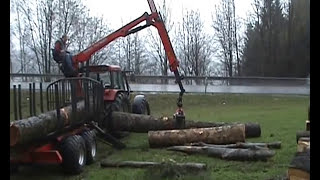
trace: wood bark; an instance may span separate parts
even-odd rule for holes
[[[210,147],[227,148],[235,148],[252,149],[265,148],[276,149],[280,149],[281,147],[281,142],[277,141],[279,142],[263,143],[252,143],[246,142],[248,143],[239,142],[235,144],[218,145],[214,144],[209,144],[201,142],[196,143],[192,143],[189,145],[194,146],[203,146]]]
[[[297,152],[294,157],[290,163],[288,171],[288,174],[289,178],[294,179],[294,178],[299,179],[303,179],[301,180],[307,179],[305,180],[310,179],[310,149],[309,149],[304,152]]]
[[[10,126],[10,146],[14,146],[18,144],[25,144],[31,141],[46,137],[50,134],[54,133],[72,125],[79,123],[83,123],[87,118],[93,116],[84,110],[84,101],[77,103],[77,110],[76,117],[72,112],[72,108],[69,106],[60,109],[60,119],[57,118],[56,109],[39,115],[12,122]],[[176,128],[175,120],[173,118],[163,117],[157,118],[152,116],[117,112],[112,112],[110,122],[111,130],[116,131],[121,131],[140,132],[147,133],[148,131],[159,130],[171,130]],[[229,125],[236,125],[240,123],[206,122],[186,121],[186,128],[216,127],[219,127]],[[259,137],[261,132],[259,124],[251,123],[245,123],[245,137]]]
[[[245,125],[241,124],[237,124],[235,125],[230,125],[218,127],[208,128],[199,128],[191,129],[173,130],[151,131],[148,132],[148,138],[150,147],[164,147],[178,145],[183,145],[187,143],[199,142],[203,142],[213,144],[227,144],[239,142],[245,142]]]
[[[177,126],[174,119],[169,117],[161,117],[159,118],[152,116],[147,115],[131,114],[120,112],[113,112],[112,115],[111,129],[121,131],[128,131],[132,132],[145,133],[149,131],[160,130],[169,130],[176,129]],[[243,123],[236,123],[214,122],[205,122],[189,120],[186,120],[184,129],[199,128],[221,127],[221,126],[241,124]],[[253,137],[260,137],[261,133],[261,129],[259,124],[250,122],[245,124],[245,132],[246,138]]]
[[[129,161],[113,162],[106,160],[105,160],[100,163],[101,167],[129,167],[138,168],[153,167],[157,167],[162,166],[169,163],[154,162],[142,161]],[[203,170],[207,168],[206,164],[200,163],[173,163],[175,164],[170,163],[170,165],[176,166],[180,168],[187,169],[199,170]]]
[[[83,101],[77,103],[77,110],[76,117],[72,112],[72,107],[68,106],[60,109],[60,118],[57,117],[57,111],[55,110],[50,111],[41,114],[37,116],[33,116],[28,118],[12,122],[10,126],[10,146],[14,146],[18,144],[24,144],[37,139],[40,139],[47,136],[51,133],[58,131],[66,127],[72,126],[81,123],[87,119],[92,115],[84,111],[85,105]]]
[[[274,156],[275,152],[266,148],[250,149],[239,149],[231,148],[211,147],[205,146],[201,147],[193,146],[173,146],[168,148],[167,149],[167,150],[176,151],[182,152],[190,154],[204,154],[209,156],[216,157],[223,159],[230,160],[251,161],[261,160],[264,161],[273,156]]]
[[[303,137],[310,137],[310,131],[298,131],[296,134],[296,141],[298,144],[299,139]]]
[[[310,150],[310,138],[308,137],[303,137],[299,139],[297,146],[297,152],[306,152],[309,148]]]

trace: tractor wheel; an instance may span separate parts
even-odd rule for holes
[[[85,142],[86,148],[86,164],[91,164],[95,161],[96,157],[97,147],[96,139],[96,135],[94,131],[86,131],[81,134],[81,135]]]
[[[129,99],[127,95],[123,93],[118,93],[117,96],[114,101],[110,102],[105,102],[105,111],[107,115],[113,111],[127,112],[131,112],[130,100]]]
[[[130,113],[131,111],[131,106],[129,98],[125,93],[121,93],[121,92],[117,94],[117,96],[113,102],[105,102],[105,111],[106,117],[104,121],[104,129],[109,131],[114,136],[117,138],[121,138],[129,135],[129,133],[127,132],[117,132],[111,130],[113,129],[110,129],[110,126],[108,121],[110,118],[111,113],[114,111],[122,112],[126,112]]]
[[[63,140],[60,145],[60,152],[63,160],[62,165],[63,169],[66,173],[73,174],[80,174],[83,170],[86,163],[86,149],[85,140],[79,135],[72,135]]]
[[[143,95],[139,95],[135,96],[135,97],[133,101],[132,108],[132,113],[139,114],[151,115],[150,114],[150,109],[149,104],[145,96]]]

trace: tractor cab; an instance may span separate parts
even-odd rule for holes
[[[126,72],[121,70],[120,66],[112,65],[95,65],[93,66],[83,67],[81,70],[82,73],[87,74],[91,78],[100,81],[105,89],[112,89],[126,91],[130,91],[130,88],[127,81]]]

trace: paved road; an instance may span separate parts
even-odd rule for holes
[[[203,93],[207,92],[208,93],[233,93],[256,94],[287,94],[306,95],[310,95],[310,86],[307,85],[303,86],[208,86],[207,88],[203,85],[183,85],[187,93]],[[131,90],[138,92],[151,92],[155,93],[159,92],[163,93],[167,92],[172,93],[180,91],[178,85],[170,85],[148,84],[131,84]],[[15,85],[21,84],[22,89],[29,89],[29,82],[10,82],[10,88],[12,89],[14,84]],[[48,83],[43,83],[43,87],[47,87]],[[39,85],[40,84],[36,83],[36,89],[39,89]]]

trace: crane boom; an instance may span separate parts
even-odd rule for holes
[[[182,112],[182,97],[185,91],[185,90],[181,81],[184,77],[179,74],[178,68],[179,66],[179,62],[177,59],[172,46],[169,36],[164,23],[161,16],[158,12],[155,5],[153,0],[147,0],[151,11],[151,15],[146,12],[141,16],[129,23],[107,36],[95,43],[90,46],[86,49],[72,57],[75,66],[78,70],[78,64],[82,62],[88,61],[92,55],[100,50],[111,42],[120,37],[125,37],[130,34],[137,32],[145,28],[150,26],[154,26],[157,30],[163,44],[166,54],[168,58],[170,71],[174,73],[176,82],[179,86],[180,90],[179,96],[177,101],[177,105]],[[136,27],[138,25],[143,22],[144,20],[146,23],[145,25]]]

